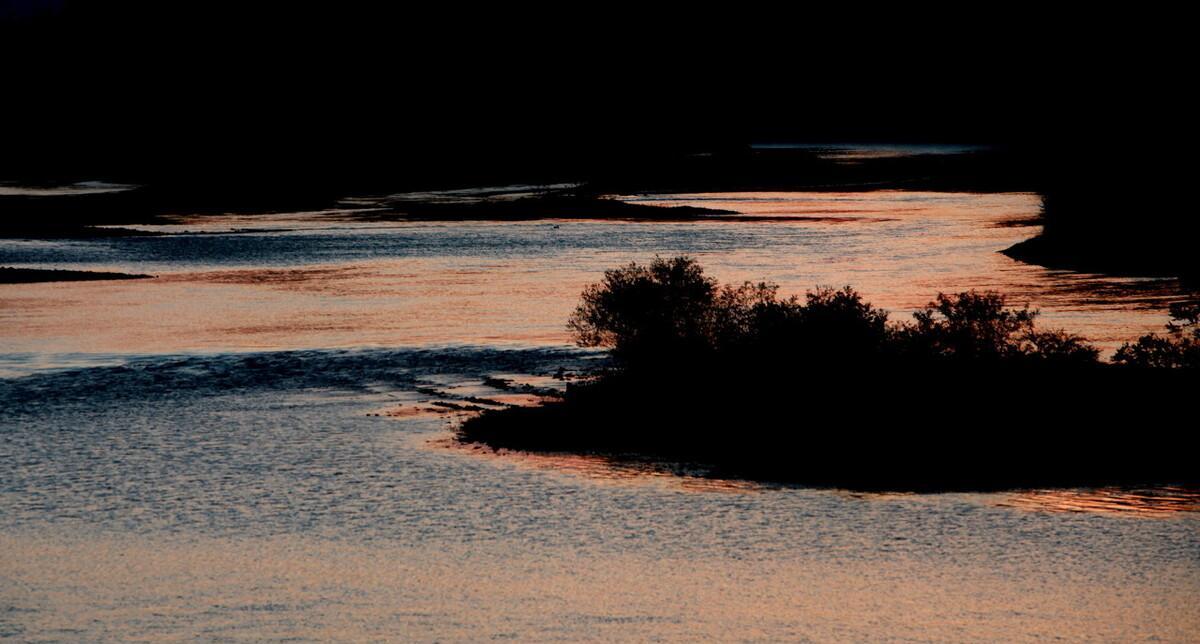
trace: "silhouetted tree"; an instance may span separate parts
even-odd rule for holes
[[[606,271],[600,283],[589,285],[582,294],[580,303],[568,321],[568,326],[578,343],[584,346],[608,346],[619,359],[659,352],[710,348],[711,344],[707,328],[717,288],[716,281],[705,276],[697,261],[687,257],[678,257],[667,260],[656,258],[648,267],[633,263],[623,267]]]
[[[1045,331],[1035,328],[1036,310],[1007,308],[1004,296],[993,292],[967,292],[951,295],[939,294],[936,300],[914,315],[914,323],[890,325],[887,312],[873,307],[849,286],[838,289],[824,286],[807,293],[803,302],[795,297],[780,299],[777,286],[766,282],[719,286],[693,258],[678,257],[670,259],[656,258],[648,267],[634,263],[606,272],[602,282],[588,286],[568,325],[580,345],[610,347],[620,362],[640,364],[685,359],[691,363],[709,356],[730,360],[755,360],[763,364],[785,361],[845,365],[886,359],[951,360],[962,362],[1029,361],[1080,364],[1096,364],[1099,352],[1082,338],[1059,330]]]
[[[1035,322],[1038,312],[1025,307],[1020,309],[1006,308],[1006,298],[999,293],[970,291],[952,295],[939,294],[935,300],[913,315],[914,323],[897,328],[896,337],[906,355],[923,359],[947,359],[959,361],[986,362],[1029,360],[1051,361],[1061,363],[1092,364],[1097,362],[1098,351],[1082,338],[1060,330],[1044,331],[1036,329]]]
[[[806,342],[809,355],[840,359],[859,358],[879,354],[885,350],[889,335],[887,312],[873,307],[848,285],[840,289],[822,287],[806,294],[806,303],[801,318],[802,322],[799,332]]]
[[[694,258],[678,257],[667,260],[657,258],[648,266],[632,264],[606,272],[602,282],[588,286],[568,325],[579,345],[611,347],[620,361],[641,363],[666,357],[695,359],[702,354],[744,358],[837,359],[879,354],[888,338],[887,313],[871,306],[849,287],[838,289],[823,287],[807,294],[804,303],[795,297],[779,299],[777,285],[763,282],[720,286],[705,274]]]
[[[713,347],[725,351],[744,349],[762,335],[765,329],[785,327],[797,320],[801,307],[797,298],[793,297],[781,301],[777,298],[778,286],[766,282],[755,283],[746,282],[739,286],[727,285],[719,289],[714,299],[708,322],[709,334]]]
[[[1141,337],[1134,343],[1126,343],[1115,353],[1113,363],[1128,366],[1159,368],[1184,368],[1195,369],[1200,368],[1200,304],[1178,303],[1170,307],[1172,322],[1167,323],[1167,335],[1149,334]]]
[[[678,257],[609,270],[602,281],[587,288],[569,326],[584,345],[612,347],[618,366],[597,378],[569,383],[561,399],[539,406],[487,411],[461,425],[459,439],[505,448],[629,455],[711,467],[721,475],[879,489],[967,489],[1152,480],[1194,481],[1194,461],[1183,456],[1167,461],[1159,446],[1130,455],[1138,445],[1091,440],[1086,429],[1123,414],[1123,424],[1151,422],[1173,426],[1188,416],[1189,374],[1151,374],[1099,364],[1097,350],[1077,335],[1037,329],[1035,310],[1007,307],[1005,297],[992,291],[943,294],[914,315],[913,322],[893,323],[851,288],[818,288],[802,298],[781,298],[773,283],[716,284],[691,258]],[[1121,349],[1122,363],[1147,367],[1196,365],[1200,343],[1200,307],[1176,307],[1170,338],[1150,337]],[[1009,424],[997,432],[972,432],[982,419],[1003,412],[1003,406],[1037,402],[1038,422]],[[1131,406],[1094,403],[1160,394],[1179,404]]]

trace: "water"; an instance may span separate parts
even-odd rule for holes
[[[917,144],[869,143],[762,143],[751,146],[755,149],[766,150],[807,150],[819,158],[845,163],[851,163],[874,159],[886,159],[921,156],[964,155],[988,150],[988,146],[955,144]]]
[[[22,185],[10,182],[0,182],[0,196],[37,197],[55,197],[100,194],[119,192],[130,190],[137,186],[129,184],[121,184],[102,181],[82,181],[76,183],[64,185],[40,185],[36,186]]]
[[[450,445],[457,405],[521,401],[601,364],[604,356],[568,347],[562,323],[581,287],[605,267],[662,252],[694,252],[721,279],[774,279],[793,291],[821,283],[852,283],[899,314],[942,290],[993,285],[1045,309],[1049,320],[1105,339],[1165,322],[1164,302],[1181,296],[1173,282],[1112,280],[1025,267],[993,252],[1033,231],[994,224],[1031,215],[1036,196],[875,194],[865,195],[673,196],[670,200],[739,205],[746,221],[668,224],[601,222],[362,224],[344,212],[179,222],[179,227],[206,234],[77,242],[0,242],[0,264],[152,272],[158,280],[0,286],[0,635],[23,640],[649,640],[962,641],[966,640],[1195,641],[1200,622],[1200,499],[1190,490],[1033,490],[994,494],[868,495],[668,476],[594,458],[494,454]]]
[[[371,346],[421,346],[458,343],[482,344],[561,345],[569,342],[564,323],[583,287],[613,265],[680,253],[696,255],[713,275],[725,281],[772,280],[786,293],[800,293],[819,285],[854,285],[870,301],[902,319],[943,291],[994,289],[1008,294],[1014,304],[1041,307],[1046,324],[1086,335],[1108,350],[1164,325],[1168,303],[1185,297],[1175,280],[1108,278],[1046,269],[1017,262],[996,252],[1035,233],[1036,228],[1010,225],[1035,217],[1041,204],[1037,195],[882,192],[864,193],[768,193],[633,197],[643,201],[696,204],[738,210],[746,215],[729,221],[660,223],[613,221],[400,223],[363,223],[350,211],[185,220],[167,230],[194,234],[78,241],[0,241],[0,265],[106,270],[158,274],[157,280],[0,286],[0,354],[21,354],[31,360],[52,361],[65,354],[127,354]]]

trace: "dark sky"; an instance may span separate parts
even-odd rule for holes
[[[688,7],[548,7],[527,11],[450,7],[436,10],[375,3],[323,3],[297,10],[298,3],[232,3],[6,0],[0,42],[10,71],[0,115],[8,135],[0,170],[37,167],[144,168],[225,163],[253,168],[267,163],[416,164],[430,148],[508,149],[507,158],[570,156],[580,149],[624,150],[636,146],[701,148],[764,140],[845,140],[1040,143],[1101,137],[1156,141],[1178,135],[1185,112],[1182,43],[1169,33],[1169,21],[1141,26],[1128,17],[1108,24],[1080,14],[1058,22],[1043,13],[890,15],[832,16],[806,10],[785,13],[710,11]]]

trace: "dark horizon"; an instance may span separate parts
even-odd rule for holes
[[[246,177],[280,165],[280,174],[391,169],[400,172],[454,164],[464,156],[484,174],[493,169],[556,167],[575,172],[638,155],[722,150],[761,141],[993,144],[1055,154],[1078,146],[1171,153],[1191,132],[1179,80],[1183,72],[1171,38],[1119,51],[1102,50],[1101,24],[1066,25],[1039,15],[963,15],[959,28],[920,26],[922,15],[879,16],[879,24],[830,16],[725,16],[721,21],[657,11],[599,16],[577,9],[554,17],[525,12],[459,12],[354,6],[248,8],[224,3],[173,3],[4,0],[0,14],[0,48],[12,64],[0,116],[8,135],[0,159],[0,179],[95,175],[126,177],[213,173]]]

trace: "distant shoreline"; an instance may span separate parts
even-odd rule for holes
[[[369,218],[391,220],[395,219],[451,221],[468,220],[497,220],[514,221],[548,219],[623,219],[681,221],[737,215],[736,211],[689,206],[664,206],[624,202],[607,196],[570,192],[552,192],[544,195],[514,199],[486,199],[468,203],[440,203],[433,201],[383,201],[389,208],[384,212],[370,213]]]
[[[1181,276],[1190,288],[1197,284],[1196,225],[1185,200],[1168,188],[1187,184],[1179,169],[1120,146],[1083,149],[1034,146],[915,146],[903,144],[767,144],[666,152],[628,150],[595,162],[522,169],[501,164],[485,172],[470,172],[458,163],[410,179],[395,176],[384,166],[365,173],[332,168],[325,172],[265,175],[232,172],[215,176],[159,174],[112,176],[101,182],[66,176],[52,186],[46,176],[28,186],[8,185],[0,196],[0,209],[6,213],[0,232],[2,239],[79,239],[159,234],[114,226],[163,223],[178,215],[281,213],[346,208],[348,203],[372,207],[351,216],[362,221],[528,221],[544,219],[602,219],[652,221],[751,221],[728,211],[685,206],[670,207],[618,201],[610,195],[647,193],[728,192],[774,190],[821,192],[825,191],[912,190],[962,192],[1035,192],[1044,196],[1043,235],[1001,250],[1015,260],[1051,268],[1132,276]]]
[[[1160,249],[1156,254],[1130,244],[1122,244],[1120,238],[1102,241],[1092,240],[1077,240],[1043,233],[1029,239],[1017,243],[999,252],[1015,260],[1052,269],[1097,273],[1115,276],[1142,277],[1178,277],[1186,287],[1200,285],[1200,277],[1193,266],[1187,266],[1188,259],[1183,252],[1173,252],[1169,249]]]
[[[145,279],[155,277],[151,275],[113,272],[18,268],[11,267],[0,267],[0,284],[19,284],[53,282],[115,280]]]
[[[624,202],[601,194],[556,190],[540,195],[513,199],[487,198],[465,202],[444,202],[432,199],[362,198],[376,207],[350,216],[361,221],[524,221],[550,219],[617,219],[655,221],[685,221],[722,218],[739,213],[733,211],[689,206],[665,206]],[[0,239],[90,239],[162,235],[162,232],[120,227],[128,224],[151,225],[168,223],[171,210],[135,189],[121,193],[30,198],[26,197],[0,197],[0,205],[25,216],[0,222]],[[318,199],[307,202],[278,203],[277,207],[241,209],[233,207],[232,212],[261,213],[334,208],[340,203],[335,199]],[[182,207],[177,214],[204,216],[207,212]]]

